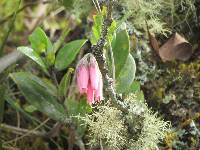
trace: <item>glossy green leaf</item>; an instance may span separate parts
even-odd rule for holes
[[[136,65],[134,59],[130,53],[127,58],[126,62],[119,75],[117,79],[116,80],[116,86],[117,92],[122,93],[129,89],[135,77],[136,67]]]
[[[86,40],[77,40],[67,43],[64,47],[59,50],[57,55],[56,58],[55,66],[58,70],[62,70],[68,67],[72,62],[75,58],[78,53],[83,45],[85,44]]]
[[[39,78],[30,73],[22,72],[17,72],[19,73],[14,73],[10,75],[11,77],[18,86],[20,90],[28,102],[35,107],[40,111],[44,113],[51,118],[58,121],[65,121],[66,117],[65,111],[63,106],[60,104],[58,102],[55,96],[51,95],[51,92],[49,92],[48,86],[44,86],[47,85]]]
[[[39,54],[46,51],[48,52],[53,50],[53,47],[51,42],[47,36],[46,35],[44,31],[39,27],[37,27],[29,37],[29,40],[31,44],[32,49],[38,53]]]
[[[121,71],[121,70],[125,64],[128,56],[130,47],[129,40],[129,36],[126,30],[121,30],[123,31],[118,32],[116,35],[115,41],[113,43],[112,41],[112,46],[113,54],[115,62],[115,68],[116,72],[115,73],[116,78],[118,77]]]
[[[58,88],[58,92],[59,96],[64,97],[66,97],[67,90],[70,84],[71,76],[71,75],[73,71],[72,67],[71,69],[70,67],[69,69],[65,75],[63,77],[60,83]]]
[[[19,47],[16,49],[30,58],[43,68],[45,71],[46,69],[46,67],[43,61],[38,54],[34,51],[32,50],[34,49],[30,49],[32,48],[21,46],[23,47]]]

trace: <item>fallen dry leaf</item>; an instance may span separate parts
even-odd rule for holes
[[[184,61],[188,60],[192,54],[192,47],[190,43],[187,40],[177,33],[175,33],[164,45],[160,47],[159,51],[159,55],[164,62],[167,61],[172,61],[176,59]]]
[[[148,31],[149,40],[152,47],[157,53],[159,55],[163,62],[170,61],[172,61],[176,59],[179,60],[185,61],[189,59],[191,57],[192,53],[192,46],[187,40],[177,33],[176,33],[165,43],[160,47],[160,43],[158,41],[155,37],[156,36]]]
[[[156,38],[155,39],[155,35],[149,32],[148,31],[149,41],[150,39],[150,44],[152,47],[157,53],[158,55],[159,52],[160,44]]]

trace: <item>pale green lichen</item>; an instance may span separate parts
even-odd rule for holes
[[[136,100],[134,94],[130,94],[126,99],[129,103],[130,105],[130,109],[132,106],[132,110],[140,110],[140,113],[136,113],[136,115],[129,114],[126,116],[128,125],[131,132],[129,136],[130,139],[128,143],[129,150],[153,150],[158,149],[158,143],[164,138],[166,133],[169,132],[170,128],[170,123],[163,120],[159,117],[158,118],[158,114],[153,112],[152,110],[148,109],[147,105]],[[137,108],[140,106],[140,109]]]
[[[91,11],[92,6],[92,2],[87,0],[73,0],[73,8],[74,6],[73,12],[77,17],[81,17],[83,15],[88,15],[89,11]]]
[[[142,126],[141,132],[138,139],[136,140],[130,140],[129,142],[130,146],[129,150],[154,150],[158,149],[158,144],[160,141],[160,140],[164,138],[166,133],[169,131],[170,126],[169,122],[166,122],[162,120],[162,119],[157,116],[157,113],[153,113],[151,110],[147,110],[144,114],[144,118]]]
[[[151,32],[165,34],[163,35],[167,35],[168,32],[171,32],[170,28],[174,28],[175,27],[186,23],[187,25],[191,18],[195,18],[192,20],[197,20],[196,13],[195,0],[179,0],[181,1],[173,0],[150,0],[152,1],[146,0],[119,0],[119,1],[122,5],[125,11],[124,15],[129,14],[126,12],[130,12],[131,16],[128,20],[133,23],[133,26],[137,29],[145,29],[145,31],[147,27],[146,25],[146,21],[148,25]]]
[[[148,25],[151,32],[157,33],[161,33],[165,34],[170,31],[169,30],[166,25],[166,23],[161,20],[160,14],[163,9],[164,9],[164,5],[162,4],[163,0],[153,0],[149,1],[145,0],[121,0],[122,5],[129,11],[131,11],[131,15],[133,24],[136,28],[141,29],[141,28],[145,29],[147,28],[146,21]]]
[[[89,142],[88,144],[90,147],[99,146],[101,141],[104,148],[108,148],[110,150],[118,150],[122,149],[135,150],[151,150],[158,149],[158,144],[165,136],[166,132],[168,132],[170,127],[169,122],[166,122],[160,118],[159,118],[157,113],[153,113],[150,109],[147,108],[147,105],[136,100],[134,94],[131,94],[124,100],[130,104],[130,110],[129,108],[130,113],[126,114],[122,113],[121,111],[107,103],[103,106],[98,106],[96,111],[92,115],[87,115],[82,119],[88,126],[88,132]]]
[[[126,142],[125,132],[126,134],[127,132],[127,130],[124,124],[124,120],[122,117],[122,112],[116,108],[108,105],[104,106],[101,106],[97,107],[98,111],[97,111],[92,114],[85,117],[84,120],[88,125],[88,129],[90,141],[88,144],[90,146],[94,146],[99,145],[100,140],[103,141],[101,142],[111,149],[115,149],[116,150],[122,148]]]

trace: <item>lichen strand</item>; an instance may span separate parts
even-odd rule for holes
[[[130,107],[132,113],[129,113],[126,117],[126,124],[127,122],[129,132],[128,133],[128,139],[129,139],[127,144],[128,150],[151,150],[158,149],[158,144],[165,136],[170,130],[170,123],[168,122],[163,121],[162,119],[158,117],[157,113],[152,112],[150,109],[148,109],[147,105],[139,101],[135,98],[134,94],[130,94],[125,100],[129,103]],[[131,115],[134,114],[136,115]]]
[[[160,16],[161,12],[164,8],[163,9],[164,5],[162,5],[163,1],[164,0],[154,0],[146,2],[148,1],[146,0],[134,0],[136,1],[128,0],[121,0],[122,5],[129,11],[131,11],[133,19],[132,20],[133,24],[137,29],[141,29],[141,28],[145,29],[146,27],[145,19],[147,22],[151,32],[157,33],[161,33],[165,34],[169,30],[166,28],[166,24],[161,20],[162,17]]]
[[[163,140],[167,132],[169,132],[170,126],[169,122],[166,122],[161,119],[162,118],[157,117],[157,113],[153,113],[152,111],[147,109],[145,113],[144,113],[141,132],[138,139],[136,140],[135,141],[133,137],[130,141],[129,139],[129,146],[130,144],[129,150],[155,150],[159,149],[158,147],[158,143],[159,143],[162,138]]]
[[[128,20],[133,24],[133,26],[137,29],[146,29],[146,25],[145,21],[147,21],[150,31],[154,33],[160,33],[166,35],[167,35],[167,33],[171,31],[169,25],[173,28],[177,27],[181,25],[186,24],[192,20],[191,18],[195,18],[194,20],[196,19],[195,6],[195,1],[193,0],[182,0],[178,1],[174,0],[150,0],[152,1],[146,0],[119,0],[119,1],[123,7],[125,12],[124,15],[129,14],[126,12],[131,12],[131,19]],[[176,17],[179,16],[181,17]]]
[[[158,149],[158,144],[165,136],[170,130],[170,126],[169,122],[164,121],[158,117],[157,113],[153,113],[150,109],[148,109],[147,105],[136,100],[133,94],[130,94],[124,101],[129,104],[131,110],[129,114],[124,113],[116,108],[107,103],[103,106],[98,106],[97,111],[90,115],[86,115],[83,119],[88,126],[88,133],[89,141],[88,145],[92,147],[99,146],[100,140],[103,144],[103,147],[112,150],[116,149],[139,150],[151,150]]]
[[[105,146],[110,148],[108,149],[116,150],[120,149],[124,146],[126,142],[126,138],[125,136],[127,132],[127,129],[125,125],[124,124],[124,120],[122,117],[122,112],[116,108],[108,105],[104,106],[100,106],[96,108],[99,110],[93,113],[94,114],[89,115],[84,118],[85,121],[88,125],[89,129],[89,136],[90,142],[87,144],[91,146],[95,146],[99,145],[100,139],[102,142],[104,147]]]

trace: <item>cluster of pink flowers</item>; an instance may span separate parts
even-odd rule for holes
[[[76,79],[78,87],[80,94],[86,94],[87,96],[87,100],[90,105],[100,101],[103,100],[103,82],[101,73],[99,69],[98,64],[95,58],[91,53],[87,54],[82,58],[77,66],[76,73]]]

